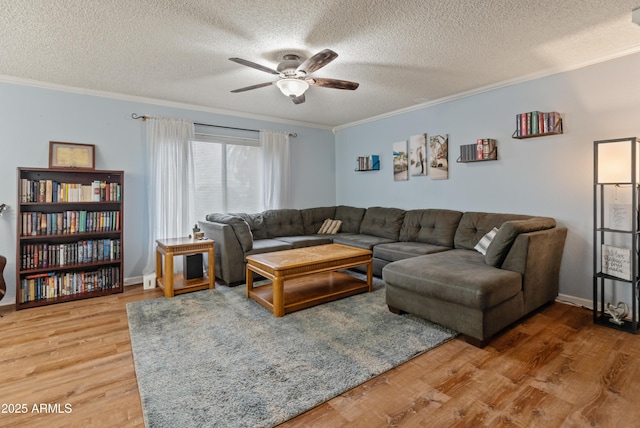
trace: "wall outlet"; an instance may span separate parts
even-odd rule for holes
[[[148,289],[154,289],[156,286],[156,274],[154,273],[152,274],[144,275],[143,278],[143,289],[147,290]]]

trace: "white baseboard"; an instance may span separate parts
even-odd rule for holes
[[[592,310],[593,308],[593,301],[588,299],[581,298],[569,295],[563,294],[559,294],[556,300],[560,302],[567,302],[579,306]]]
[[[137,277],[124,278],[124,286],[128,286],[135,285],[143,283],[143,276],[135,276]]]

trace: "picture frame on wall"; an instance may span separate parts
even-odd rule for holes
[[[95,145],[91,144],[84,144],[64,142],[58,142],[50,141],[49,150],[49,168],[53,169],[60,168],[71,168],[79,170],[95,170]]]
[[[393,159],[394,177],[394,181],[404,181],[408,180],[408,167],[407,144],[407,140],[403,141],[393,142]]]
[[[426,176],[428,172],[427,155],[427,149],[426,145],[427,133],[412,135],[409,139],[409,160],[410,176]]]
[[[448,179],[448,134],[442,135],[435,135],[430,138],[430,160],[431,180],[439,180]]]

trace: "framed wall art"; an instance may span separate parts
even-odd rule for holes
[[[95,145],[89,144],[84,144],[50,141],[49,152],[49,168],[71,168],[83,170],[95,170]]]
[[[409,163],[410,167],[410,172],[412,176],[426,176],[428,171],[427,164],[427,149],[426,145],[427,133],[410,136],[409,141],[409,155],[410,159]]]
[[[431,178],[434,180],[448,179],[448,135],[435,135],[430,138],[430,162]]]
[[[408,167],[407,144],[407,140],[403,141],[393,142],[393,157],[394,177],[394,181],[404,181],[408,180]]]

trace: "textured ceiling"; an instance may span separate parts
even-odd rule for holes
[[[640,0],[341,0],[308,0],[295,2],[232,0],[138,0],[0,0],[0,81],[29,81],[136,96],[330,127],[342,125],[481,88],[561,70],[640,50],[640,27],[631,22],[631,11],[640,6]],[[284,53],[296,53],[306,58],[327,47],[337,52],[340,57],[312,75],[360,82],[357,91],[310,87],[304,104],[295,105],[274,86],[233,94],[233,89],[274,80],[278,77],[228,61],[228,57],[239,57],[274,69]]]

